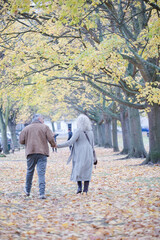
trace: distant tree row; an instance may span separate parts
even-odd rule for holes
[[[159,25],[160,1],[137,0],[133,1],[112,0],[81,0],[49,1],[45,0],[25,1],[11,0],[2,2],[0,6],[1,16],[0,42],[1,60],[1,89],[10,89],[7,94],[17,91],[21,102],[22,108],[30,103],[32,107],[38,105],[40,109],[56,118],[64,113],[64,110],[82,112],[86,114],[97,124],[95,137],[98,144],[108,147],[114,146],[114,150],[118,150],[116,131],[117,120],[121,122],[123,137],[123,152],[133,157],[146,157],[145,163],[151,162],[156,163],[160,161],[160,126],[159,122],[160,116],[160,79],[159,75],[160,69],[159,62],[160,56]],[[139,112],[145,111],[148,116],[149,124],[149,153],[147,156],[143,143]],[[111,140],[111,123],[113,134],[113,144]],[[2,106],[4,106],[4,97],[2,96]],[[101,132],[106,132],[103,139]],[[39,98],[43,92],[43,99]]]

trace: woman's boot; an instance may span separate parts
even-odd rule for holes
[[[82,191],[82,182],[81,181],[77,181],[78,187],[77,194],[81,193]]]
[[[89,181],[84,181],[84,186],[83,193],[84,191],[87,195],[89,185]]]

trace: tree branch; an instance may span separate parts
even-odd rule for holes
[[[160,7],[155,3],[149,1],[151,0],[143,0],[143,1],[151,6],[153,7],[151,8],[158,10],[156,11],[160,11]]]
[[[120,99],[111,93],[112,92],[107,91],[104,89],[95,84],[94,82],[89,79],[88,80],[87,82],[96,89],[100,92],[104,94],[106,96],[111,98],[111,99],[116,101],[120,103],[121,104],[125,105],[129,107],[132,107],[138,109],[144,109],[146,108],[146,104],[137,104],[131,103],[125,100],[121,99]]]

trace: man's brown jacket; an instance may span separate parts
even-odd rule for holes
[[[38,122],[34,122],[24,128],[20,134],[19,139],[20,144],[26,145],[25,146],[25,150],[26,156],[30,155],[31,154],[42,154],[48,156],[49,156],[49,149],[48,142],[50,143],[51,147],[55,147],[56,143],[55,145],[54,137],[53,133],[48,126],[42,123]]]

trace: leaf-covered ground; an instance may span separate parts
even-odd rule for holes
[[[47,200],[42,200],[38,199],[38,190],[37,173],[35,172],[33,182],[32,193],[30,197],[24,197],[23,188],[25,183],[26,167],[26,162],[24,154],[24,150],[0,159],[0,239],[74,239],[92,240],[105,239],[124,239],[131,240],[142,239],[147,240],[160,239],[160,165],[148,166],[137,166],[143,159],[116,160],[125,156],[115,155],[111,150],[100,148],[96,149],[99,161],[97,168],[93,170],[92,179],[88,195],[76,195],[77,185],[70,181],[71,165],[66,165],[66,161],[69,154],[69,148],[65,149],[58,149],[58,153],[51,153],[48,162],[46,176],[46,190]]]

